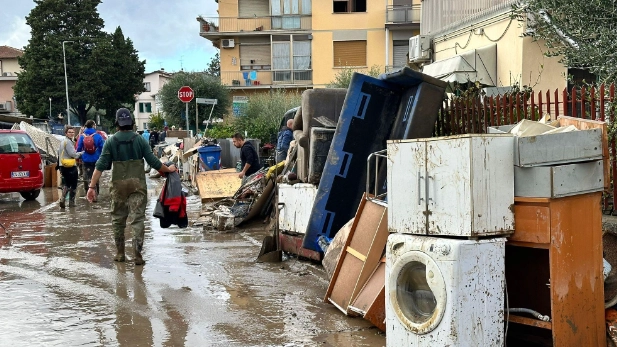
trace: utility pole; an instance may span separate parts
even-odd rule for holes
[[[71,124],[70,119],[71,121],[69,105],[68,84],[67,73],[66,64],[65,47],[65,43],[70,42],[68,43],[72,43],[75,41],[63,41],[62,44],[63,51],[64,65],[65,82],[66,98],[66,102],[67,120],[67,124],[69,125]]]

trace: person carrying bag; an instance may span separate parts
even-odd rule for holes
[[[69,207],[75,207],[75,201],[78,178],[78,172],[75,160],[81,156],[81,152],[76,152],[73,140],[74,136],[74,129],[67,125],[65,128],[65,139],[62,140],[61,145],[58,151],[58,155],[60,166],[60,172],[62,176],[64,184],[63,185],[62,194],[59,201],[60,208],[64,209],[67,195],[69,195]]]

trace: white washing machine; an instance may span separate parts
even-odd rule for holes
[[[386,251],[386,342],[387,347],[414,346],[459,346],[464,347],[487,346],[504,346],[504,328],[505,238],[493,238],[476,241],[465,239],[439,238],[417,235],[394,233],[389,236]]]

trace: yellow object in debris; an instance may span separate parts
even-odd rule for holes
[[[272,177],[273,173],[274,175],[278,175],[283,169],[286,163],[285,161],[281,161],[275,165],[270,167],[267,172],[265,177],[267,181],[268,180]]]

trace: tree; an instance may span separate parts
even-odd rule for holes
[[[614,0],[598,0],[594,1],[574,0],[527,0],[517,3],[514,7],[515,15],[519,20],[528,22],[526,34],[536,39],[544,40],[548,49],[547,56],[561,56],[560,62],[569,67],[578,68],[586,68],[599,77],[602,82],[613,82],[617,80],[617,31],[613,27],[613,23],[617,22],[617,13]]]
[[[210,75],[215,77],[219,77],[219,79],[221,74],[220,67],[220,56],[218,51],[212,59],[209,63],[207,68],[205,72]]]
[[[177,91],[183,86],[189,86],[193,89],[195,97],[213,99],[217,99],[217,104],[212,112],[212,119],[221,118],[231,107],[231,98],[229,89],[221,84],[218,78],[202,72],[181,72],[173,75],[171,79],[162,87],[159,93],[163,111],[166,115],[166,120],[169,125],[175,125],[179,127],[185,128],[186,120],[183,116],[185,109],[185,104],[177,98]],[[203,122],[210,116],[211,105],[205,105],[199,104],[199,118],[198,123],[200,127],[204,127]],[[195,127],[196,101],[189,102],[189,127]]]
[[[281,121],[284,115],[288,110],[301,105],[301,94],[296,92],[286,92],[278,89],[268,94],[257,94],[250,97],[244,115],[234,119],[234,127],[237,131],[242,133],[247,132],[248,137],[260,139],[261,143],[266,143],[271,142],[271,135],[278,133]]]
[[[18,60],[22,70],[14,88],[16,98],[21,112],[40,118],[48,116],[48,97],[52,97],[53,109],[66,110],[64,71],[63,41],[73,41],[65,43],[66,67],[70,108],[78,117],[82,124],[86,121],[88,112],[92,109],[115,106],[128,101],[134,102],[133,96],[143,90],[143,62],[136,61],[136,53],[130,40],[125,40],[119,28],[112,36],[102,31],[104,24],[97,11],[100,0],[35,0],[36,5],[25,19],[31,30],[31,38],[22,55]],[[120,85],[128,88],[119,88]]]
[[[165,120],[163,114],[159,112],[155,113],[150,114],[148,125],[149,123],[149,127],[160,129],[164,127]]]
[[[373,65],[368,71],[363,69],[356,69],[349,67],[345,67],[337,72],[332,81],[327,85],[327,88],[348,88],[351,81],[352,75],[356,72],[365,74],[374,77],[378,77],[381,73],[381,67],[377,65]]]

